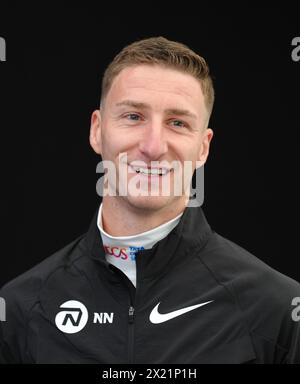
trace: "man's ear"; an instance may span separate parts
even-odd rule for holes
[[[95,110],[92,114],[91,118],[90,133],[89,138],[90,144],[93,149],[97,154],[101,155],[102,154],[102,150],[101,129],[101,115],[100,110]]]
[[[208,128],[206,128],[202,135],[201,141],[201,145],[197,160],[198,162],[196,167],[199,168],[203,165],[204,165],[206,161],[209,154],[210,143],[212,139],[213,135],[213,133],[212,129]]]

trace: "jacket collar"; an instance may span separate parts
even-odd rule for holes
[[[187,261],[187,258],[192,257],[196,249],[199,250],[205,245],[212,231],[206,219],[201,207],[186,207],[182,216],[178,224],[166,237],[159,241],[150,249],[141,250],[136,253],[136,261],[137,275],[142,278],[158,277],[172,267],[177,266]],[[89,251],[89,256],[109,269],[109,264],[106,260],[102,240],[97,224],[98,208],[94,215],[88,231],[86,235],[86,240]]]

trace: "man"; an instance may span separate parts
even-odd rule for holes
[[[206,162],[213,133],[208,126],[214,100],[214,91],[208,67],[204,59],[182,44],[159,37],[138,41],[124,48],[114,59],[104,74],[100,109],[93,112],[91,120],[90,143],[95,152],[103,157],[106,181],[102,184],[103,199],[87,232],[31,270],[5,286],[0,295],[6,302],[6,321],[1,323],[1,346],[0,355],[3,362],[34,363],[289,363],[300,363],[300,343],[298,314],[296,305],[300,296],[300,284],[272,269],[242,248],[219,235],[210,228],[200,206],[188,206],[192,173]],[[191,172],[185,172],[185,164],[191,165]]]

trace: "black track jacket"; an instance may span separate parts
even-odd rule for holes
[[[184,212],[178,225],[151,249],[139,251],[136,256],[137,272],[137,284],[136,288],[122,271],[106,262],[101,237],[96,223],[97,211],[87,232],[71,243],[2,288],[0,295],[6,302],[6,321],[0,321],[0,361],[6,363],[145,363],[159,364],[246,363],[300,363],[300,312],[291,304],[294,298],[300,297],[300,284],[274,270],[244,249],[221,236],[210,228],[201,208],[188,207]]]

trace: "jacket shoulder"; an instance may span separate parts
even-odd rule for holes
[[[85,235],[80,235],[80,236],[62,248],[57,251],[35,266],[7,283],[0,289],[0,296],[7,300],[20,300],[25,307],[28,307],[35,299],[43,285],[53,273],[62,268],[66,268],[82,256],[82,251],[84,248],[84,242],[83,242]]]
[[[62,268],[67,269],[82,256],[84,247],[83,234],[81,236],[53,254],[26,272],[4,285],[0,291],[0,296],[5,304],[5,321],[0,322],[0,363],[12,363],[31,362],[31,359],[27,352],[29,321],[35,308],[39,302],[39,295],[47,281],[57,272],[62,271]]]
[[[214,231],[200,257],[205,265],[206,265],[217,280],[225,284],[231,284],[236,287],[236,291],[243,293],[249,292],[253,298],[260,296],[275,296],[278,301],[281,297],[295,295],[300,295],[300,284],[293,279],[281,273],[264,262],[244,248],[220,235]]]
[[[276,355],[279,361],[300,363],[300,321],[295,321],[292,314],[295,309],[295,302],[300,304],[300,284],[293,279],[279,272],[240,246],[214,232],[199,256],[217,283],[223,286],[235,302],[239,309],[243,320],[252,336],[252,340],[258,353],[263,356],[266,350],[266,345],[270,346],[269,351],[275,355],[271,359]]]

